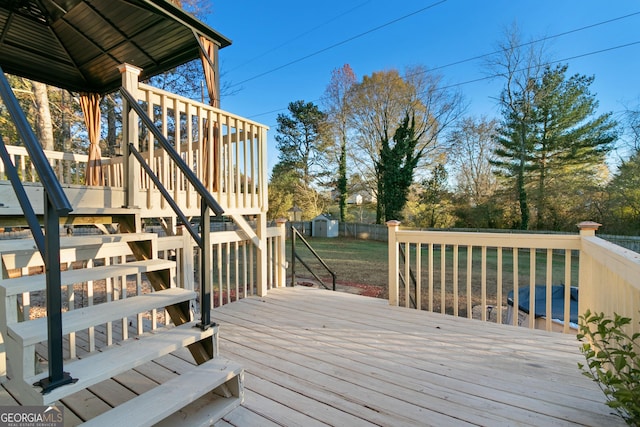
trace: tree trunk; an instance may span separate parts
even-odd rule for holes
[[[114,157],[117,151],[116,128],[116,119],[115,103],[111,95],[106,97],[107,115],[107,140],[108,154],[110,157]]]
[[[339,166],[338,186],[339,197],[339,201],[340,221],[345,222],[346,213],[347,197],[347,163],[346,140],[346,136],[343,135],[343,137],[340,149]]]
[[[54,150],[54,141],[53,128],[47,88],[47,85],[39,82],[32,81],[32,87],[34,95],[36,108],[37,112],[36,117],[36,131],[42,147],[47,150]]]
[[[376,224],[382,224],[384,220],[384,202],[385,196],[383,186],[382,178],[379,176],[377,180],[377,189],[376,216]]]

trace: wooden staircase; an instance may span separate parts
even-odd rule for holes
[[[48,377],[45,360],[47,353],[47,319],[34,313],[46,287],[44,263],[32,239],[0,241],[0,259],[2,266],[2,278],[0,282],[0,333],[4,341],[7,370],[6,379],[22,405],[47,405],[64,400],[68,396],[182,348],[187,347],[196,365],[193,369],[89,421],[87,425],[153,425],[165,421],[165,425],[175,425],[175,417],[191,425],[210,425],[243,402],[243,372],[242,367],[217,355],[218,326],[201,329],[192,315],[197,293],[177,286],[175,261],[158,258],[158,235],[151,233],[139,233],[139,219],[135,213],[102,211],[93,213],[86,210],[74,218],[66,219],[67,223],[105,224],[118,220],[120,234],[61,237],[60,262],[63,299],[66,310],[61,315],[64,340],[64,371],[69,373],[74,382],[43,394],[38,382]],[[96,339],[96,333],[104,334],[104,339]]]

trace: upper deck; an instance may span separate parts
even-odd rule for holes
[[[166,139],[223,208],[226,214],[253,215],[264,213],[268,210],[267,183],[267,127],[261,124],[211,106],[137,82],[136,74],[135,83],[127,89],[137,100]],[[139,208],[141,217],[172,217],[174,213],[152,181],[136,161],[126,162],[124,156],[103,157],[100,161],[104,186],[88,186],[84,184],[89,164],[89,155],[44,150],[46,155],[74,208],[79,210],[120,208],[124,206]],[[199,196],[181,171],[151,133],[141,126],[139,117],[123,115],[122,128],[130,129],[126,139],[136,146],[153,172],[187,217],[200,215]],[[37,213],[44,205],[41,187],[26,149],[7,141],[9,153],[26,187],[27,192]],[[0,164],[0,197],[4,206],[0,214],[20,214],[21,210],[6,175],[4,165]]]

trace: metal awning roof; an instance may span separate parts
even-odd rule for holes
[[[198,57],[199,45],[196,35],[202,35],[216,43],[222,48],[231,44],[229,40],[189,14],[165,0],[0,0],[0,66],[5,72],[39,81],[72,91],[106,93],[120,86],[122,80],[117,67],[125,62],[143,68],[142,79],[161,73]]]

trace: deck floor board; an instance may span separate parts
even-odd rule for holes
[[[583,360],[576,337],[526,329],[389,306],[385,300],[303,287],[272,289],[266,297],[252,297],[212,310],[212,319],[220,325],[220,354],[245,367],[245,403],[216,423],[216,427],[243,426],[311,426],[334,425],[365,426],[461,426],[468,425],[623,426],[625,422],[611,414],[597,385],[582,375],[576,364]],[[70,415],[64,424],[73,426],[192,368],[194,363],[188,351],[183,349],[115,377],[63,401]],[[0,405],[13,405],[11,387],[0,386]],[[103,328],[98,326],[95,336],[101,345]],[[120,335],[120,322],[114,322],[114,337]],[[80,343],[87,339],[82,331],[78,336]]]
[[[252,376],[262,379],[261,387],[273,382],[273,396],[282,388],[316,401],[318,405],[328,404],[341,411],[375,425],[488,425],[625,425],[604,403],[604,396],[596,385],[580,374],[577,363],[583,359],[575,336],[519,328],[388,306],[384,300],[301,287],[272,290],[266,297],[251,298],[213,310],[212,319],[220,324],[221,352],[244,365],[247,372],[246,388],[252,390]],[[333,419],[327,418],[325,422],[332,425]]]

